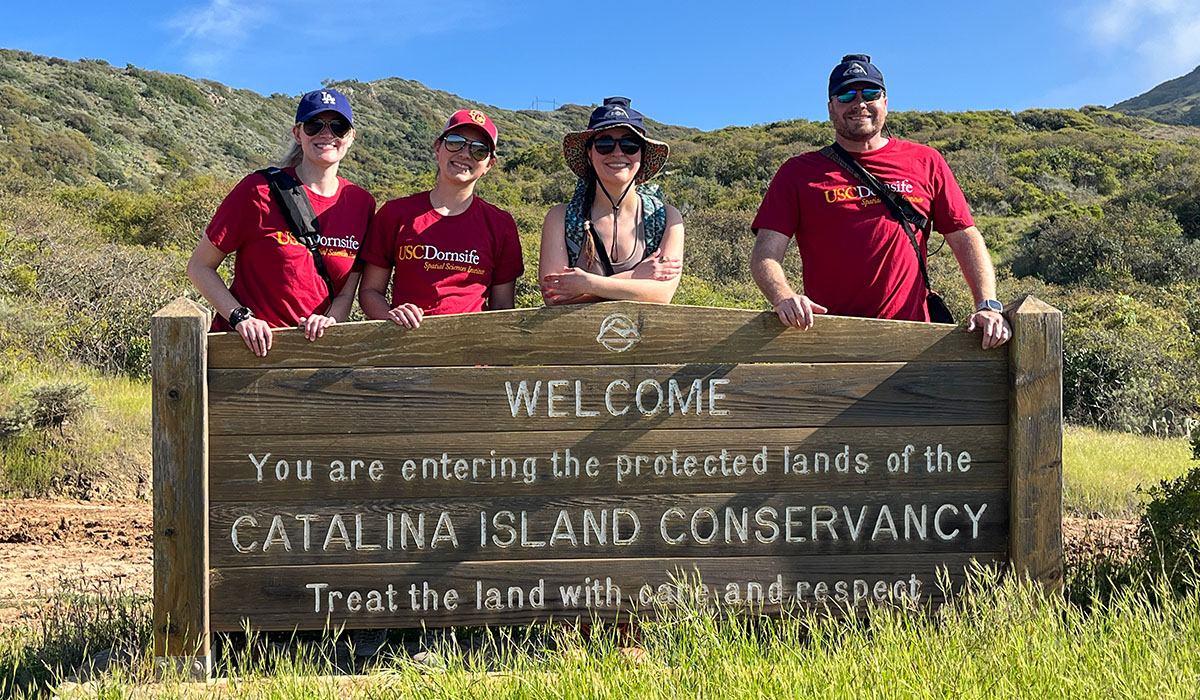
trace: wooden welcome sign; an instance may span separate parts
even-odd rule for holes
[[[678,602],[760,610],[940,601],[939,568],[958,584],[969,561],[998,562],[1056,588],[1061,580],[1061,315],[1034,298],[1010,306],[1014,340],[1004,349],[982,351],[978,334],[934,324],[823,317],[807,333],[785,328],[772,313],[634,303],[610,303],[429,318],[412,332],[387,322],[340,324],[312,343],[296,331],[278,332],[268,358],[251,356],[236,334],[207,334],[207,314],[192,302],[177,300],[153,317],[156,656],[209,663],[209,632],[243,629],[381,628],[522,623],[554,617],[614,617]]]

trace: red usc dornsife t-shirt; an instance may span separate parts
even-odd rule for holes
[[[267,181],[263,175],[251,174],[238,183],[221,204],[206,231],[207,238],[219,249],[228,254],[235,253],[234,276],[230,289],[236,299],[273,327],[295,327],[299,318],[327,308],[327,289],[316,268],[311,253],[294,237],[278,205],[273,201]],[[317,218],[320,234],[319,247],[336,293],[340,291],[355,264],[355,259],[375,210],[375,199],[363,189],[339,177],[338,191],[332,197],[323,197],[305,188]],[[226,320],[217,315],[212,330],[221,331],[230,330]],[[294,168],[286,171],[295,176]]]
[[[795,238],[802,259],[804,293],[837,315],[927,321],[926,292],[916,255],[904,229],[878,197],[847,172],[815,151],[789,159],[773,178],[751,228],[770,229]],[[932,220],[935,231],[945,234],[974,225],[965,197],[942,156],[931,147],[891,138],[884,147],[853,156],[862,166],[911,202],[918,211]],[[916,231],[923,256],[926,252],[926,235]]]
[[[434,210],[427,191],[387,202],[374,218],[359,258],[366,263],[384,268],[394,268],[391,306],[413,302],[429,315],[467,313],[485,310],[490,287],[515,281],[524,270],[516,223],[511,215],[476,196],[465,212],[454,216],[444,216]]]

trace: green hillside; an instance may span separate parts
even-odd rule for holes
[[[1200,126],[1200,65],[1189,74],[1165,82],[1138,96],[1121,102],[1111,107],[1115,111],[1136,116],[1145,117],[1163,123],[1196,126]]]
[[[19,172],[75,185],[97,183],[142,190],[201,174],[227,179],[258,168],[285,150],[290,141],[290,124],[298,96],[274,95],[267,97],[204,80],[129,67],[116,68],[103,61],[86,60],[75,62],[0,48],[0,173]],[[504,157],[536,144],[557,144],[566,131],[585,125],[590,108],[569,105],[552,112],[502,110],[397,78],[368,82],[346,81],[333,84],[353,101],[359,137],[343,172],[367,188],[407,182],[409,174],[433,166],[430,145],[447,117],[458,108],[485,109],[501,131],[500,155]],[[673,139],[697,132],[651,122],[656,132]]]
[[[236,179],[283,153],[297,96],[264,96],[212,82],[86,60],[77,62],[0,49],[0,379],[0,450],[29,437],[27,418],[38,387],[61,367],[110,376],[144,377],[148,371],[148,316],[178,294],[196,295],[183,277],[184,262],[215,209]],[[1033,293],[1064,310],[1066,334],[1065,406],[1069,420],[1124,431],[1178,430],[1200,411],[1200,163],[1200,127],[1170,126],[1094,106],[1076,110],[892,113],[887,119],[894,136],[929,144],[943,152],[958,177],[998,264],[1002,300]],[[341,173],[366,187],[381,201],[432,185],[432,139],[451,110],[481,107],[495,120],[501,133],[500,164],[480,183],[479,194],[512,212],[520,230],[528,272],[518,282],[518,304],[540,305],[535,278],[539,229],[547,208],[568,199],[575,183],[560,154],[562,134],[584,125],[591,106],[567,105],[550,112],[500,110],[397,78],[332,83],[352,98],[360,134]],[[672,143],[671,161],[658,180],[684,215],[687,232],[685,273],[675,303],[766,308],[749,272],[750,222],[772,175],[787,158],[830,142],[829,123],[792,120],[709,132],[651,123],[652,133]],[[930,258],[931,277],[960,319],[969,312],[970,295],[948,248]],[[801,277],[799,261],[791,258],[791,274]]]

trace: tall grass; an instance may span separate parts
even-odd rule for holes
[[[1129,433],[1108,432],[1080,426],[1065,426],[1063,449],[1064,506],[1068,514],[1079,515],[1097,514],[1107,517],[1136,518],[1146,500],[1142,490],[1164,479],[1175,478],[1190,469],[1191,451],[1189,443],[1182,438],[1162,439]]]
[[[585,641],[569,628],[535,628],[549,637],[509,630],[492,634],[480,648],[442,644],[419,665],[402,653],[377,659],[368,675],[342,676],[330,643],[289,648],[250,643],[225,655],[218,667],[235,672],[210,692],[224,698],[512,698],[872,698],[1119,697],[1191,698],[1200,687],[1200,597],[1195,586],[1181,595],[1143,577],[1111,599],[1080,607],[1027,583],[978,571],[966,590],[935,614],[872,609],[865,618],[764,618],[723,616],[698,607],[667,612],[662,620],[643,624],[644,659],[638,664],[622,653],[615,635],[600,632]],[[123,671],[100,677],[92,686],[74,689],[92,698],[193,697],[196,690],[177,678],[151,684],[151,661],[142,655]],[[43,660],[56,648],[51,640],[17,636],[10,630],[0,635],[0,679],[26,672],[31,659]],[[52,682],[16,690],[18,695],[48,697]],[[144,634],[145,624],[122,622],[125,633]],[[47,628],[66,631],[64,624]]]

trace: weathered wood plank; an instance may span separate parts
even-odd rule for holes
[[[509,498],[258,504],[254,502],[213,504],[210,514],[211,566],[340,564],[426,561],[690,557],[837,554],[884,554],[1002,550],[1005,546],[1009,515],[1006,491],[967,491],[944,488],[931,491],[849,495],[829,492],[805,494],[739,493],[692,495],[620,495],[552,498],[524,497]]]
[[[873,603],[877,584],[885,601],[890,590],[897,600],[914,599],[920,605],[940,604],[944,598],[938,586],[938,570],[946,568],[953,588],[961,587],[967,568],[977,562],[988,565],[1004,561],[1004,552],[977,552],[948,555],[903,556],[899,555],[716,559],[595,559],[585,571],[564,570],[564,562],[551,560],[522,563],[518,570],[510,562],[485,562],[214,569],[211,576],[214,605],[213,629],[238,632],[247,623],[256,630],[293,629],[406,627],[493,624],[520,624],[553,618],[592,617],[610,619],[634,610],[652,611],[657,599],[668,605],[704,584],[706,605],[724,604],[732,582],[744,601],[751,582],[758,584],[763,612],[778,612],[782,605],[770,603],[774,594],[790,609],[863,606]],[[509,586],[523,586],[522,605],[509,607]],[[498,588],[502,607],[489,610],[487,588]],[[541,607],[531,602],[530,590],[542,583]],[[366,610],[373,589],[382,605],[378,612]],[[568,598],[578,586],[579,598],[565,603],[562,587],[569,587]],[[447,592],[455,591],[454,610],[446,610]],[[585,583],[594,596],[591,606],[584,596]],[[330,593],[334,596],[334,612],[329,612]],[[347,612],[347,601],[361,611]],[[477,589],[485,594],[477,604]],[[359,601],[348,598],[357,590]],[[436,596],[438,609],[431,609]]]
[[[206,332],[210,321],[205,311],[192,302],[180,298],[151,317],[152,369],[154,516],[153,632],[155,656],[178,666],[180,659],[195,659],[184,663],[206,678],[211,671],[209,625],[207,486]]]
[[[1008,411],[1007,362],[994,360],[977,362],[938,362],[839,364],[634,366],[501,368],[497,367],[293,370],[214,370],[209,373],[211,431],[215,434],[275,434],[284,426],[297,433],[372,433],[456,431],[467,425],[498,431],[531,430],[647,430],[653,428],[722,428],[860,426],[932,424],[962,425],[1005,424]]]
[[[1010,542],[1011,569],[1020,576],[1028,576],[1054,591],[1061,590],[1063,582],[1062,535],[1062,312],[1031,296],[1016,302],[1006,313],[1013,328],[1013,338],[1009,345],[1011,375],[1010,432],[1012,535]]]
[[[211,368],[252,368],[363,367],[580,364],[610,364],[810,362],[900,362],[935,358],[940,361],[973,361],[991,354],[980,349],[978,337],[958,328],[922,323],[824,316],[806,333],[783,327],[775,314],[743,310],[663,305],[634,302],[613,302],[548,308],[511,310],[426,318],[419,329],[409,330],[387,321],[337,324],[316,342],[307,341],[297,329],[275,332],[272,352],[262,359],[250,354],[235,332],[210,336]],[[641,339],[620,353],[608,349],[597,340],[603,335],[624,346],[631,338]],[[618,313],[627,320],[605,322]]]
[[[210,501],[334,500],[575,494],[701,493],[743,491],[792,492],[840,490],[847,492],[937,488],[951,483],[960,490],[1008,488],[1007,431],[1004,426],[904,426],[875,428],[601,431],[540,432],[534,442],[526,432],[389,434],[368,436],[315,434],[304,435],[216,436],[210,441]]]

